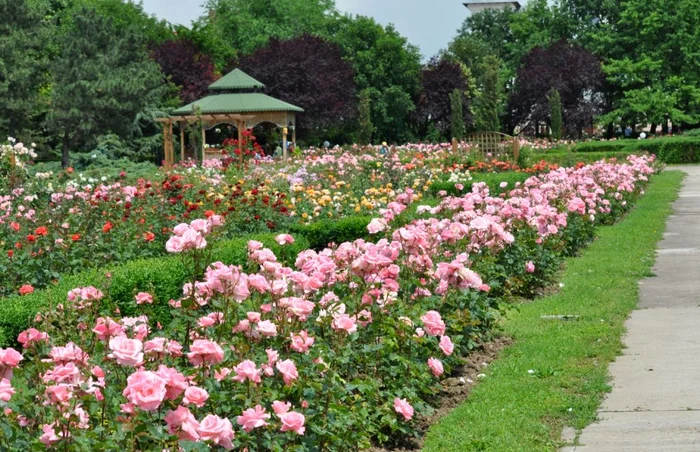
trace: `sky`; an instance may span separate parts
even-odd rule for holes
[[[418,45],[425,60],[437,53],[441,49],[445,48],[469,13],[460,0],[336,0],[337,7],[342,12],[373,17],[381,24],[393,23],[401,34],[407,38],[411,44]],[[204,0],[142,0],[145,11],[170,22],[187,25],[204,13],[202,6]]]

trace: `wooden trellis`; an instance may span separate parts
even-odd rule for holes
[[[519,156],[519,140],[515,137],[510,136],[499,132],[480,132],[468,135],[465,141],[468,146],[469,153],[479,160],[484,161],[488,161],[496,159],[517,161]]]

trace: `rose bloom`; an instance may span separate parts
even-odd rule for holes
[[[187,407],[179,406],[176,410],[171,410],[166,413],[164,420],[168,427],[169,434],[173,435],[177,435],[180,440],[196,442],[201,438],[197,430],[200,425],[196,420]]]
[[[113,227],[113,224],[109,221],[103,225],[102,230],[105,233],[109,232]]]
[[[289,386],[292,382],[298,378],[298,374],[297,369],[293,361],[288,359],[283,361],[278,362],[275,367],[282,374],[285,385]]]
[[[142,354],[143,345],[141,341],[136,339],[129,339],[124,336],[115,336],[110,339],[109,343],[109,347],[112,352],[108,357],[115,359],[119,365],[134,367],[141,365],[143,361],[143,352]]]
[[[148,411],[156,411],[160,406],[166,396],[166,381],[154,372],[141,370],[134,373],[127,378],[127,386],[122,393],[130,403],[143,410]]]
[[[234,434],[231,422],[225,418],[210,414],[205,417],[201,422],[197,430],[202,441],[211,441],[215,444],[229,450],[233,448],[232,440],[234,439]]]
[[[189,386],[189,382],[186,377],[175,368],[171,368],[161,364],[158,368],[157,375],[158,376],[165,381],[166,389],[165,398],[169,400],[176,400]]]
[[[334,319],[331,325],[333,329],[338,330],[345,330],[349,335],[357,331],[357,326],[355,320],[347,314],[342,314],[334,317]]]
[[[34,292],[34,289],[32,285],[29,284],[25,284],[21,286],[19,290],[19,294],[23,296]]]
[[[257,331],[264,336],[269,337],[273,337],[277,335],[277,328],[275,324],[268,320],[264,320],[257,324]]]
[[[450,356],[453,352],[454,350],[454,345],[449,337],[450,336],[442,336],[440,340],[439,346],[442,351],[446,356]]]
[[[189,386],[185,391],[185,395],[183,399],[183,403],[187,404],[191,403],[200,408],[204,406],[209,396],[208,392],[204,389],[194,386]]]
[[[25,350],[33,345],[32,344],[40,342],[48,342],[49,335],[34,328],[30,328],[20,333],[17,340],[22,345]]]
[[[405,398],[403,399],[395,398],[394,403],[394,408],[396,412],[404,416],[405,420],[411,420],[414,414],[414,408],[409,404]]]
[[[290,244],[294,243],[294,239],[291,235],[287,234],[280,234],[275,237],[276,242],[280,245]]]
[[[309,337],[307,331],[303,330],[296,335],[291,335],[291,349],[297,352],[302,353],[307,353],[310,348],[315,342],[315,338]]]
[[[9,379],[2,378],[0,381],[0,401],[5,402],[9,402],[12,396],[15,392],[10,383]]]
[[[239,382],[244,382],[247,380],[257,384],[261,382],[261,370],[259,370],[254,362],[250,360],[246,360],[236,365],[233,370],[237,374],[232,379]]]
[[[224,352],[220,345],[215,342],[207,340],[198,339],[194,341],[190,348],[190,351],[187,356],[191,364],[198,367],[204,364],[214,365],[223,361],[224,357]]]
[[[429,358],[427,364],[430,369],[435,377],[438,377],[444,373],[444,371],[442,363],[439,359],[434,358],[430,357],[432,358]]]
[[[535,266],[533,262],[532,261],[528,261],[525,265],[526,272],[529,273],[534,273],[535,269]]]
[[[23,360],[23,356],[19,352],[12,348],[4,349],[0,348],[0,371],[4,368],[14,368],[18,366],[19,362]]]
[[[446,327],[444,322],[442,320],[440,314],[436,311],[429,311],[425,314],[421,318],[424,324],[425,330],[429,335],[433,336],[444,335]]]
[[[289,402],[273,401],[272,406],[273,410],[277,416],[279,416],[286,413],[291,409],[291,405]]]
[[[143,292],[139,292],[135,297],[136,304],[140,305],[143,304],[152,304],[153,302],[153,297],[149,293]]]
[[[147,231],[149,232],[144,233],[144,240],[147,242],[153,242],[155,239],[155,235],[153,232]]]
[[[282,426],[281,431],[284,432],[288,431],[292,431],[299,435],[303,435],[305,431],[304,422],[305,424],[305,417],[300,413],[292,411],[279,415],[279,417],[282,422]]]
[[[266,413],[264,408],[257,404],[254,409],[252,408],[243,411],[242,415],[237,417],[237,424],[242,426],[243,429],[247,432],[253,431],[253,429],[269,425],[265,420],[270,418],[272,416]]]

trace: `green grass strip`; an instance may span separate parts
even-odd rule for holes
[[[650,274],[657,242],[661,239],[667,217],[671,212],[671,204],[677,197],[683,173],[670,170],[654,177],[636,206],[625,219],[616,225],[599,229],[599,238],[578,257],[568,259],[561,280],[564,285],[558,293],[521,306],[510,314],[503,326],[503,334],[514,339],[515,343],[484,371],[488,375],[477,385],[467,401],[429,430],[424,451],[553,451],[563,445],[560,439],[562,428],[569,425],[579,430],[595,420],[597,409],[609,387],[608,365],[622,349],[621,338],[624,332],[624,322],[638,301],[638,281]],[[542,320],[541,315],[580,315],[578,321]]]

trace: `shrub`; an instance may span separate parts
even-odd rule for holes
[[[647,140],[623,140],[601,141],[593,141],[578,143],[569,149],[575,154],[594,153],[623,153],[627,155],[640,154],[646,152],[656,155],[660,161],[669,164],[692,163],[700,162],[700,136],[673,136],[645,139]],[[545,157],[548,161],[551,157],[545,152]],[[587,162],[590,160],[579,160]]]
[[[359,216],[351,216],[335,220],[321,220],[308,225],[295,225],[290,228],[293,234],[302,234],[309,242],[310,248],[318,251],[324,249],[332,242],[339,244],[348,241],[353,241],[357,239],[369,237],[367,226],[373,217]]]
[[[154,320],[165,322],[169,320],[167,301],[181,297],[183,283],[191,276],[176,255],[133,261],[107,269],[91,270],[63,278],[59,283],[49,288],[23,296],[10,296],[0,300],[0,329],[5,334],[0,334],[0,344],[7,344],[15,340],[19,332],[26,327],[38,311],[47,306],[54,306],[65,301],[67,292],[76,287],[94,286],[98,287],[108,283],[111,298],[120,308],[125,315],[135,314],[137,306],[133,302],[134,296],[137,292],[146,291],[154,295],[155,304],[150,308]],[[309,247],[309,242],[303,237],[297,237],[294,244],[283,247],[276,243],[273,234],[262,234],[224,241],[212,252],[212,261],[221,261],[227,264],[242,265],[247,261],[247,244],[249,240],[258,240],[271,249],[286,263],[293,263],[297,253]]]

